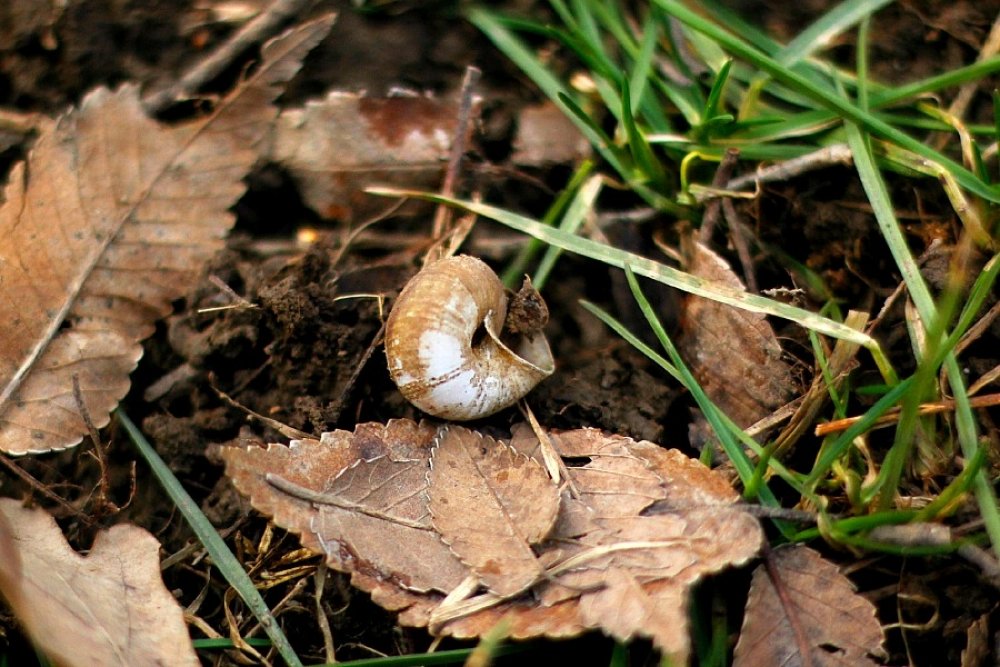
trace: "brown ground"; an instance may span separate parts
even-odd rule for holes
[[[255,553],[267,525],[232,491],[219,466],[217,446],[250,435],[279,438],[218,398],[216,387],[251,409],[308,432],[353,427],[357,422],[417,415],[390,383],[381,347],[373,344],[380,331],[379,309],[372,299],[333,300],[337,294],[380,293],[392,296],[416,269],[429,229],[426,217],[392,220],[345,249],[341,225],[319,219],[302,204],[290,179],[276,167],[263,166],[253,175],[228,247],[206,271],[260,307],[198,315],[197,308],[218,305],[220,290],[206,279],[145,342],[145,355],[124,406],[241,557],[273,572],[288,567],[275,562],[296,543],[279,531],[263,556]],[[331,0],[342,12],[332,34],[312,55],[282,101],[291,105],[330,89],[364,90],[380,95],[395,85],[444,94],[455,91],[467,63],[483,67],[484,120],[482,133],[464,174],[464,191],[477,187],[489,201],[538,216],[567,175],[566,167],[516,173],[505,168],[518,109],[538,96],[447,3],[392,3],[387,10],[364,15]],[[0,11],[0,107],[55,115],[94,86],[132,80],[154,85],[168,81],[231,31],[221,24],[197,25],[194,3],[156,0],[73,0],[59,13],[45,0],[18,0]],[[547,330],[558,363],[557,372],[532,395],[538,419],[552,427],[593,426],[686,449],[692,402],[664,374],[588,316],[576,303],[582,297],[611,309],[638,331],[644,329],[619,276],[589,261],[564,256],[545,293],[553,318]],[[772,187],[742,211],[765,247],[770,242],[806,262],[849,307],[873,311],[898,282],[856,179],[845,169],[832,168]],[[996,608],[996,592],[982,585],[975,571],[955,560],[877,558],[855,562],[854,581],[879,605],[883,625],[905,620],[920,627],[889,631],[890,664],[906,664],[908,648],[915,665],[957,664],[971,623]],[[873,58],[877,76],[890,82],[925,76],[971,61],[993,15],[980,3],[902,3],[882,13]],[[85,445],[62,454],[17,462],[96,520],[91,524],[63,515],[63,526],[76,547],[86,547],[98,527],[126,519],[152,530],[169,556],[189,544],[193,537],[141,462],[136,467],[136,495],[120,514],[94,499],[98,470]],[[396,628],[393,618],[331,574],[324,599],[341,659],[371,657],[369,648],[391,654],[426,650],[426,634]],[[950,206],[932,181],[918,192],[909,179],[893,194],[918,252],[956,223]],[[815,0],[800,3],[734,2],[779,38],[788,38],[829,3]],[[293,642],[307,662],[322,658],[309,584],[280,614]],[[198,599],[211,570],[196,552],[163,573],[184,606]],[[111,430],[109,501],[126,503],[135,452],[121,434]],[[514,249],[510,233],[482,222],[465,250],[502,265]],[[642,227],[623,222],[619,244],[653,255],[652,235],[677,236],[677,221],[662,220]],[[227,636],[221,599],[226,587],[214,574],[197,614]],[[786,271],[774,257],[761,254],[755,269],[762,289],[788,283]],[[721,591],[745,590],[746,573],[734,573],[707,585],[700,598],[708,608]],[[572,645],[589,664],[607,664],[611,643],[593,637]],[[811,354],[801,330],[779,329],[786,352],[811,367]],[[23,156],[29,143],[0,131],[2,169]],[[294,244],[294,233],[302,226],[317,227],[321,240],[304,253]],[[990,337],[974,350],[971,363],[985,369],[997,364]],[[25,648],[8,616],[2,625],[12,657]],[[518,416],[510,410],[488,420],[484,428],[503,433]],[[649,286],[670,321],[674,294]],[[294,579],[265,591],[272,606],[292,590]],[[615,194],[606,206],[627,209],[637,203]],[[4,493],[24,496],[26,488],[5,480]],[[854,46],[845,42],[834,51],[849,61]],[[737,616],[744,599],[731,598],[725,606]],[[832,558],[854,563],[850,554],[831,553]]]

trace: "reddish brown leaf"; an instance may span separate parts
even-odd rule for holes
[[[510,446],[463,428],[451,427],[441,434],[433,451],[429,480],[430,506],[434,524],[444,540],[487,588],[501,596],[510,596],[525,590],[540,578],[543,568],[530,547],[550,533],[560,505],[558,489],[538,462],[513,450]]]
[[[734,665],[738,667],[811,665],[818,667],[833,665],[877,665],[873,658],[884,657],[882,631],[876,617],[876,609],[869,601],[855,593],[851,582],[816,552],[804,546],[792,546],[774,550],[769,557],[771,567],[762,564],[754,572],[741,635],[735,651]]]
[[[0,590],[33,640],[56,664],[68,666],[117,665],[199,665],[184,622],[183,611],[160,579],[159,544],[153,536],[136,526],[118,525],[99,535],[86,558],[70,549],[54,519],[42,510],[27,510],[11,499],[0,499]]]
[[[351,93],[331,92],[322,100],[308,102],[304,108],[285,110],[279,118],[272,155],[273,159],[283,164],[296,179],[305,202],[324,217],[348,220],[361,218],[386,208],[386,201],[364,194],[364,188],[370,185],[395,185],[411,187],[436,186],[447,160],[457,124],[457,107],[454,103],[425,97],[405,96],[386,98],[373,98]]]
[[[26,162],[13,168],[0,211],[0,442],[0,450],[16,454],[47,451],[77,444],[87,429],[71,388],[77,376],[84,400],[98,427],[107,424],[110,412],[129,387],[128,375],[143,352],[138,342],[152,331],[154,321],[168,312],[172,301],[185,293],[197,277],[203,262],[218,249],[234,218],[228,210],[245,189],[241,179],[258,158],[260,142],[268,135],[276,110],[272,102],[308,52],[330,28],[330,17],[304,25],[265,45],[262,64],[205,118],[178,126],[165,126],[147,117],[140,105],[137,86],[127,85],[114,92],[102,88],[87,95],[79,107],[45,128]]]
[[[782,350],[772,329],[764,315],[743,310],[701,297],[688,296],[684,302],[682,317],[682,333],[678,340],[678,346],[692,372],[709,397],[738,425],[745,427],[768,415],[788,401],[794,388],[789,366],[782,358]],[[706,246],[694,241],[690,245],[687,270],[693,275],[741,290],[746,288],[725,261]]]

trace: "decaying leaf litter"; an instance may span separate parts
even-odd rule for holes
[[[255,482],[263,489],[259,495],[246,487],[261,511],[274,515],[277,524],[301,534],[304,544],[323,554],[331,566],[351,573],[352,581],[389,609],[401,610],[400,622],[423,626],[429,624],[434,631],[459,637],[478,637],[488,630],[509,610],[513,620],[512,636],[570,636],[594,627],[622,640],[636,636],[652,637],[657,647],[680,656],[688,650],[685,628],[687,586],[704,573],[744,562],[756,553],[757,545],[752,537],[735,548],[719,538],[707,540],[709,551],[699,550],[704,538],[678,543],[676,533],[679,524],[692,525],[696,537],[700,530],[712,535],[729,533],[711,522],[721,520],[718,509],[708,511],[707,522],[689,518],[705,511],[706,497],[685,497],[680,489],[694,480],[706,480],[718,501],[735,499],[732,490],[684,458],[653,462],[664,455],[647,443],[610,438],[616,447],[643,450],[645,459],[631,451],[629,457],[641,459],[644,472],[636,471],[623,475],[616,465],[623,463],[621,455],[605,456],[597,453],[601,446],[595,443],[574,451],[557,449],[569,466],[569,480],[580,478],[576,491],[553,484],[549,478],[538,474],[545,469],[543,462],[530,466],[533,491],[550,500],[541,501],[537,513],[520,508],[525,521],[542,521],[527,532],[534,537],[517,536],[521,524],[508,516],[492,528],[513,533],[508,543],[515,555],[507,558],[500,576],[491,570],[495,563],[472,536],[462,533],[463,521],[451,521],[442,500],[469,492],[471,485],[456,485],[451,477],[435,477],[432,461],[439,454],[459,455],[461,450],[440,452],[441,441],[467,440],[490,443],[488,451],[503,462],[493,461],[493,474],[526,467],[517,462],[535,461],[530,452],[516,448],[534,437],[515,429],[510,446],[504,432],[511,419],[495,422],[499,439],[452,427],[442,432],[438,427],[387,421],[390,416],[408,413],[383,376],[378,379],[381,297],[394,294],[415,269],[422,254],[427,232],[413,232],[410,225],[382,230],[376,225],[344,241],[342,237],[325,246],[323,241],[302,253],[289,243],[268,246],[250,236],[231,237],[228,249],[210,261],[208,272],[213,279],[198,287],[188,301],[187,308],[167,320],[166,339],[176,352],[151,363],[162,370],[156,384],[145,388],[144,394],[159,401],[166,410],[150,410],[142,426],[154,437],[174,468],[196,485],[217,478],[217,473],[205,472],[203,454],[206,442],[219,442],[233,436],[240,426],[240,414],[222,405],[212,391],[212,386],[224,390],[238,402],[277,420],[318,435],[335,426],[350,427],[322,437],[328,441],[323,453],[311,445],[315,459],[332,463],[319,479],[306,475],[296,482],[288,469],[276,469],[272,476]],[[313,174],[309,174],[309,159],[319,160],[320,154],[308,152],[310,141],[291,139],[296,152],[285,157],[277,147],[265,154],[285,167],[291,179],[299,183],[306,205],[322,216],[362,219],[360,200],[364,198],[356,184],[364,184],[365,174],[378,173],[380,184],[404,175],[410,165],[400,169],[395,157],[373,166],[360,167],[347,160],[315,163]],[[559,376],[541,387],[540,405],[546,406],[548,414],[540,413],[543,424],[568,428],[598,423],[608,432],[641,435],[630,428],[664,429],[669,400],[656,407],[664,412],[650,414],[650,406],[642,406],[642,413],[628,416],[628,408],[588,396],[588,403],[565,398],[573,395],[552,386]],[[394,137],[409,137],[391,122],[399,118],[395,114],[412,117],[414,107],[444,109],[444,115],[418,124],[417,136],[428,136],[432,156],[408,155],[404,150],[400,159],[413,159],[413,172],[434,172],[429,166],[446,155],[448,141],[455,135],[447,104],[372,100],[370,105],[357,95],[328,94],[326,99],[311,103],[317,110],[338,98],[367,118],[381,119],[383,130],[374,140],[384,142],[387,156]],[[610,359],[606,354],[590,355],[563,336],[555,344],[571,351],[575,377],[589,377],[582,369],[591,368],[596,388],[629,386],[621,375],[657,373],[652,367],[643,368],[643,362],[627,350],[617,348]],[[78,292],[82,296],[57,309],[56,316],[47,313],[28,322],[50,322],[44,331],[71,338],[75,329],[87,334],[88,325],[104,335],[112,329],[84,306],[90,293],[104,294],[87,286],[86,280],[67,278],[70,284],[79,283]],[[378,504],[393,498],[373,500],[369,488],[390,463],[400,463],[407,473],[403,478],[413,480],[401,490],[421,489],[416,495],[407,494],[408,510],[417,515],[398,520]],[[632,483],[644,477],[649,485],[652,502],[635,506],[617,498],[607,506],[598,507],[586,492],[596,482],[583,482],[594,471],[629,480],[628,490],[620,495],[631,497],[635,490]],[[271,552],[273,535],[269,528],[256,542],[251,536],[255,533],[239,525],[236,526],[235,543],[248,562],[259,564],[258,575],[279,580],[267,568],[272,560],[277,571],[284,561],[278,551]],[[754,414],[732,415],[743,426],[765,417],[795,390],[788,387],[796,385],[790,356],[780,359],[775,353],[764,355],[785,367],[764,374],[764,379],[775,383],[777,398],[766,398],[750,391],[750,396],[765,403],[766,409]],[[158,193],[141,178],[136,178],[140,205],[129,199],[130,188],[115,191],[119,183],[112,177],[103,183],[119,194],[105,220],[111,224],[142,224],[148,195]],[[408,528],[429,535],[426,548],[439,555],[418,558],[414,563],[395,563],[391,558],[400,554],[385,554],[384,531]],[[496,261],[503,261],[517,241],[499,233],[493,238],[477,224],[466,248]],[[377,454],[385,446],[378,428],[422,431],[402,446],[410,448],[398,462],[393,461],[393,455]],[[86,431],[76,399],[73,396],[71,376],[68,390],[64,378],[62,395],[39,402],[54,404],[78,426],[74,438]],[[591,345],[607,349],[610,340],[580,313],[561,313],[562,323],[570,322]],[[238,456],[250,457],[256,446],[250,448],[244,442],[259,439],[259,427],[248,427],[234,442],[236,447],[217,450],[232,467]],[[71,121],[86,126],[87,100],[83,102],[77,116],[50,131],[43,122],[35,150],[43,156],[47,137],[51,143],[61,127],[65,132]],[[121,371],[110,373],[119,378],[118,389],[111,390],[111,398],[89,405],[99,426],[124,390]],[[215,214],[232,224],[224,212],[241,191],[239,178],[229,179],[225,196],[219,195]],[[297,133],[307,126],[309,106],[289,109],[282,117]],[[770,341],[778,340],[762,320],[724,323],[723,329],[746,326]],[[703,383],[716,379],[711,369],[729,370],[730,364],[716,361],[701,367],[692,362],[692,369]],[[12,180],[29,186],[25,188],[24,201],[31,201],[30,186],[45,185],[45,169],[28,168],[31,179]],[[789,624],[801,654],[803,647],[816,648],[801,640],[812,636],[808,625],[792,619]],[[742,383],[739,375],[719,382],[720,389],[705,388],[716,402],[732,396],[726,389]],[[244,172],[265,152],[241,151],[225,156],[244,160],[232,168]],[[407,581],[411,576],[430,580],[441,575],[435,564],[447,561],[447,575],[440,588]],[[502,490],[496,489],[494,512],[499,518],[508,514],[509,505],[521,496],[515,494],[504,503]],[[148,125],[140,135],[159,146],[159,134],[153,128],[161,128],[164,133],[185,126]],[[693,331],[688,322],[707,318],[689,304],[681,316],[682,331]],[[860,646],[871,658],[880,655],[880,633],[869,634],[869,639]],[[145,306],[153,311],[144,322],[133,325],[144,332],[162,311],[155,297]],[[758,524],[741,509],[731,511],[736,521],[752,534]],[[583,412],[593,421],[560,423],[561,415],[588,406]],[[753,604],[764,604],[763,584],[753,584],[748,614],[753,614]],[[273,465],[257,455],[254,464],[244,469],[250,477]],[[694,568],[682,576],[670,569],[677,558],[693,562]],[[834,606],[851,607],[849,586],[840,589]],[[87,395],[92,389],[83,374],[76,374],[77,394]],[[122,168],[128,177],[143,176],[143,169],[131,170],[113,159],[110,173]],[[228,484],[224,479],[208,499],[214,504],[222,501]],[[420,439],[440,439],[437,450],[418,452]],[[442,602],[443,594],[465,582],[465,595]],[[153,264],[152,273],[168,274],[175,267],[138,257]],[[698,336],[684,342],[689,357],[698,357]],[[868,621],[866,633],[873,632],[869,611],[863,611],[853,621],[863,626]],[[113,486],[125,498],[128,474],[120,475]],[[14,372],[17,387],[9,390],[10,395],[22,387],[22,377],[31,378],[27,370]],[[203,190],[179,188],[183,197],[206,196]],[[289,566],[284,572],[299,582],[307,581],[300,576],[311,571],[315,561],[296,577]],[[575,431],[550,436],[554,443],[573,439]],[[780,558],[768,558],[769,572],[781,572]],[[225,310],[197,314],[194,306],[225,308]],[[27,450],[60,448],[68,443],[47,443]],[[682,428],[667,429],[665,434],[685,440]],[[141,483],[134,503],[149,502]],[[185,177],[184,168],[176,171],[168,161],[165,173]],[[269,445],[265,450],[270,456],[282,451],[284,445]],[[754,660],[749,650],[737,650],[737,659]],[[829,647],[840,640],[824,638],[821,650],[829,653]],[[92,266],[114,265],[110,254]],[[230,522],[234,511],[215,505]],[[295,505],[296,512],[276,509],[282,503]],[[80,520],[82,535],[91,532],[89,522]],[[176,296],[179,285],[170,281],[168,294]],[[817,255],[824,262],[836,261],[835,254]],[[663,381],[651,375],[652,384],[661,392]],[[774,348],[771,341],[759,348],[747,348],[752,352]],[[595,558],[595,550],[608,549],[611,555]],[[395,182],[412,187],[417,181],[403,178]],[[302,614],[302,608],[295,610],[295,597],[287,614]],[[771,584],[780,588],[781,575],[771,576]],[[125,298],[147,300],[146,293],[137,297],[126,291]],[[154,185],[165,184],[169,195],[170,181],[154,179]],[[81,188],[84,192],[101,191],[85,183]],[[254,199],[253,191],[239,207],[244,208]],[[461,498],[466,502],[483,497],[483,493]],[[136,117],[137,105],[121,118]],[[567,288],[568,302],[580,297]],[[163,517],[170,509],[161,507],[153,510]],[[61,327],[58,315],[75,326]],[[655,440],[671,445],[669,439],[656,434]],[[124,344],[111,345],[116,354],[126,347]],[[355,541],[364,539],[364,548],[354,549]],[[53,481],[51,469],[39,476]],[[520,580],[504,575],[522,571]],[[123,454],[117,448],[110,450],[115,459]],[[30,339],[30,329],[15,329]],[[599,444],[607,437],[593,432]],[[264,432],[267,440],[276,440],[275,434]],[[312,231],[303,231],[302,239],[307,241]],[[553,524],[547,531],[545,526],[551,514]],[[651,530],[663,540],[649,539]],[[795,585],[788,585],[794,603]],[[376,419],[376,424],[365,424],[364,419]],[[86,467],[78,458],[72,465]],[[279,499],[259,500],[269,494]],[[567,285],[574,285],[572,276],[567,276]],[[30,368],[32,364],[20,364],[16,368]],[[364,503],[351,495],[360,493]],[[814,565],[818,572],[828,565]],[[127,283],[128,290],[140,283]],[[37,197],[49,206],[47,197]],[[195,623],[204,632],[208,626]],[[218,116],[225,104],[216,107]],[[84,244],[94,239],[77,239]],[[225,605],[234,604],[227,596]],[[188,166],[182,157],[178,164]],[[337,183],[331,190],[326,183]],[[105,512],[115,505],[104,505]],[[86,139],[86,131],[77,135]],[[289,602],[278,600],[281,607]]]

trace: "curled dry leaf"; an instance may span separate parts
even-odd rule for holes
[[[71,549],[53,518],[44,511],[24,509],[16,500],[0,499],[0,589],[29,635],[55,664],[66,666],[119,665],[199,665],[185,625],[183,611],[160,579],[159,544],[153,536],[136,526],[117,525],[99,535],[86,558]]]
[[[850,581],[815,551],[803,546],[791,546],[774,550],[768,557],[769,564],[761,564],[754,572],[741,635],[734,654],[734,666],[739,667],[761,667],[774,665],[826,667],[832,665],[878,665],[873,658],[886,657],[882,645],[884,638],[873,604],[856,593]]]
[[[344,92],[330,92],[325,99],[308,102],[304,108],[285,110],[278,120],[271,158],[286,167],[296,180],[307,204],[324,217],[347,220],[362,219],[385,209],[386,201],[364,194],[364,188],[371,185],[432,186],[439,180],[448,156],[457,125],[457,105],[453,102],[418,96],[375,98]]]
[[[763,418],[788,401],[795,387],[789,366],[782,358],[782,351],[773,330],[763,314],[750,312],[700,297],[689,296],[685,299],[682,311],[682,332],[678,339],[678,346],[692,372],[707,394],[733,421],[744,428]],[[687,270],[693,275],[741,290],[745,287],[723,258],[701,243],[693,240],[686,249],[688,258]]]
[[[400,622],[461,638],[479,637],[504,618],[513,638],[573,636],[589,629],[600,629],[616,638],[650,637],[661,651],[682,660],[688,655],[687,604],[690,586],[703,576],[754,557],[763,537],[758,521],[734,505],[739,496],[709,469],[675,451],[590,429],[550,435],[556,451],[567,463],[573,490],[557,488],[544,474],[537,441],[528,429],[517,429],[510,445],[449,425],[430,455],[436,428],[399,419],[386,425],[363,424],[353,433],[338,431],[316,440],[293,441],[289,446],[224,450],[227,473],[260,511],[272,515],[276,523],[302,535],[303,545],[326,554],[331,567],[351,573],[353,585],[370,592],[375,603],[400,612]],[[379,531],[356,528],[368,520],[382,526],[412,522],[422,530],[428,510],[443,552],[385,536],[379,545]],[[425,559],[422,570],[399,570],[405,557],[385,555],[394,549]],[[479,594],[443,596],[470,578],[482,587]],[[414,572],[436,584],[420,591]],[[347,522],[345,514],[352,511],[366,518]],[[336,509],[337,525],[323,522]],[[428,471],[423,483],[414,472],[419,468]],[[445,549],[448,542],[461,560]],[[531,584],[531,594],[517,594]],[[448,574],[432,575],[428,567]],[[386,492],[389,478],[396,486]]]
[[[515,451],[508,445],[463,428],[444,429],[436,441],[428,477],[431,515],[435,526],[442,538],[490,591],[505,597],[524,591],[541,578],[544,568],[530,547],[548,535],[554,525],[559,507],[559,492],[539,462]],[[475,520],[470,520],[470,507],[475,509]]]
[[[177,126],[165,126],[145,116],[136,85],[126,85],[115,91],[99,89],[87,95],[79,107],[45,128],[26,162],[13,168],[0,212],[0,408],[0,451],[16,454],[50,451],[76,444],[87,430],[72,392],[74,375],[78,378],[84,402],[99,427],[129,388],[129,375],[142,353],[139,341],[153,331],[153,322],[169,311],[171,301],[186,293],[204,263],[220,246],[234,219],[228,209],[244,191],[243,177],[258,158],[260,142],[267,136],[277,111],[272,102],[299,67],[301,60],[329,29],[333,18],[325,17],[293,30],[263,46],[261,65],[205,118]]]

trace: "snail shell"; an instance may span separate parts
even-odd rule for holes
[[[513,404],[554,371],[554,363],[547,341],[541,333],[518,335],[511,348],[499,339],[507,313],[508,295],[496,274],[481,260],[468,256],[456,256],[438,261],[425,267],[405,286],[387,320],[385,346],[390,374],[404,396],[418,408],[434,416],[451,420],[468,420],[488,416]]]

